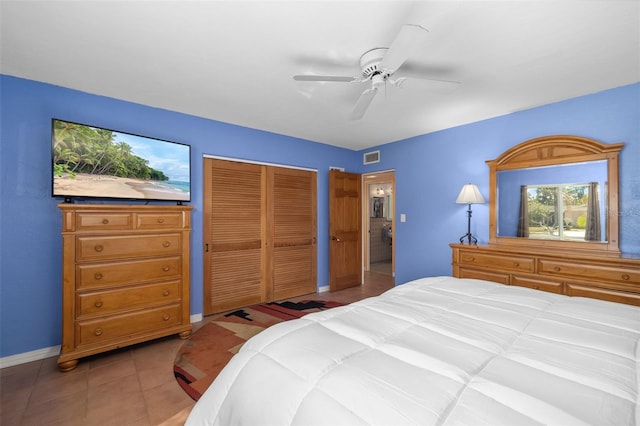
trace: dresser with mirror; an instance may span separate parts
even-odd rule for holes
[[[453,277],[475,278],[573,296],[583,296],[640,306],[640,257],[621,254],[619,240],[618,162],[624,143],[607,144],[579,136],[556,135],[532,139],[512,147],[494,160],[487,161],[490,171],[489,207],[490,211],[489,243],[485,245],[451,244]]]

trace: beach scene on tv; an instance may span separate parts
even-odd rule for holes
[[[53,196],[70,197],[88,197],[185,201],[190,201],[190,147],[187,145],[114,131],[60,120],[53,120],[52,144],[53,154]]]

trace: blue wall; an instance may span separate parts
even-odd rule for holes
[[[486,200],[489,193],[489,169],[484,161],[495,158],[514,145],[530,139],[548,135],[569,134],[591,138],[606,143],[624,142],[620,163],[620,248],[625,253],[640,255],[640,83],[631,85],[449,129],[379,146],[381,163],[360,167],[359,172],[365,173],[377,170],[396,169],[396,219],[406,213],[406,223],[396,220],[394,240],[396,244],[396,283],[402,283],[422,276],[451,275],[451,252],[447,244],[455,242],[467,231],[466,205],[456,204],[455,199],[465,183],[476,183]],[[489,240],[489,204],[473,205],[472,232],[482,244]]]
[[[184,143],[191,145],[192,165],[192,227],[191,314],[201,313],[203,301],[202,219],[202,157],[210,155],[308,168],[318,170],[318,282],[320,286],[328,285],[328,238],[321,238],[328,234],[328,170],[331,165],[355,171],[360,157],[354,151],[218,122],[7,76],[0,76],[1,97],[0,166],[1,189],[0,198],[0,357],[59,345],[61,341],[61,214],[56,205],[62,200],[51,198],[51,117]]]
[[[552,134],[573,134],[608,142],[625,142],[621,160],[621,249],[640,255],[640,177],[636,171],[640,166],[640,84],[624,87],[380,146],[381,163],[362,166],[362,153],[195,117],[7,76],[0,76],[0,320],[0,358],[61,344],[61,215],[50,195],[50,119],[54,117],[188,144],[192,145],[192,202],[193,206],[191,313],[200,313],[202,309],[202,156],[211,155],[318,169],[318,285],[328,285],[328,235],[327,176],[330,165],[362,173],[391,169],[396,169],[396,219],[404,212],[408,221],[396,224],[396,282],[401,283],[424,275],[447,275],[451,274],[449,245],[466,232],[466,205],[455,204],[455,199],[463,184],[470,182],[477,183],[486,199],[488,195],[488,168],[483,161],[495,158],[506,149],[527,139]],[[473,206],[472,232],[483,242],[488,241],[488,204]]]

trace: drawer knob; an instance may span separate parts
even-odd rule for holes
[[[623,274],[622,277],[623,280],[629,280],[630,278],[631,277],[627,274]]]
[[[170,318],[171,317],[167,314],[164,314],[162,317],[163,321],[168,321]]]
[[[157,222],[161,224],[164,223],[164,218],[159,218],[158,217]]]
[[[99,336],[103,334],[103,329],[101,328],[96,328],[94,332],[95,336]]]
[[[164,265],[162,268],[162,269],[164,272],[168,272],[170,269],[171,268],[167,265]]]
[[[102,252],[104,249],[105,248],[101,245],[97,245],[93,247],[96,252]]]
[[[105,225],[109,224],[109,220],[106,218],[105,217],[102,221],[103,224]]]
[[[519,262],[514,262],[514,266],[517,267],[521,266],[520,265]]]
[[[166,248],[170,246],[172,244],[168,241],[164,241],[162,245]]]
[[[97,300],[96,302],[95,300],[94,306],[97,308],[99,308],[103,306],[103,302],[101,300]]]
[[[163,296],[169,296],[170,293],[168,289],[167,291],[166,288],[163,292]]]
[[[557,272],[561,271],[561,268],[557,266],[552,269]]]
[[[94,279],[97,280],[101,280],[103,277],[104,276],[100,273],[95,273],[94,275]]]

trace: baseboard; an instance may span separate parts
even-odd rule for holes
[[[199,322],[203,320],[203,314],[201,313],[197,314],[190,315],[190,323],[195,323]]]
[[[326,292],[330,291],[330,287],[328,285],[326,286],[322,286],[318,288],[318,291],[319,293]]]
[[[61,346],[57,345],[52,347],[40,349],[33,351],[23,353],[0,358],[0,369],[43,359],[59,355]]]

